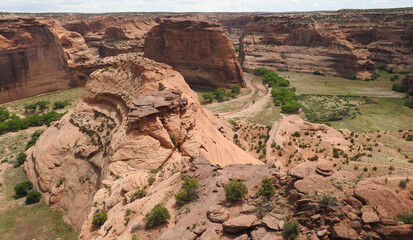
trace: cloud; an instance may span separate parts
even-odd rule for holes
[[[0,0],[0,11],[9,12],[87,12],[91,13],[114,12],[253,12],[257,11],[266,12],[310,11],[323,10],[336,10],[346,8],[379,8],[412,7],[413,3],[409,0],[392,1],[388,0],[349,0],[345,1],[327,0],[262,0],[258,1],[246,0],[240,0],[236,1],[232,0],[158,0]]]

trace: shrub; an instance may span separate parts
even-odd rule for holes
[[[390,80],[391,81],[395,81],[399,79],[399,75],[395,75],[391,77]]]
[[[151,185],[155,182],[156,178],[154,176],[150,176],[148,179],[148,184]]]
[[[407,106],[409,108],[413,109],[413,98],[407,98],[405,101],[405,106]]]
[[[288,101],[290,102],[286,102],[281,108],[281,109],[283,112],[292,114],[294,113],[298,113],[299,109],[301,108],[301,104],[296,101]]]
[[[24,152],[20,152],[17,157],[16,162],[14,166],[14,167],[18,167],[22,165],[26,160],[27,156]]]
[[[404,90],[402,85],[400,84],[402,83],[394,83],[392,86],[392,90],[398,92],[403,92]]]
[[[224,188],[226,195],[226,199],[229,201],[236,201],[240,199],[248,193],[248,190],[245,184],[240,181],[235,180],[231,180],[229,183],[225,184]]]
[[[399,187],[402,188],[406,188],[408,181],[406,180],[401,180],[399,183]]]
[[[29,191],[33,188],[33,184],[29,181],[26,181],[19,184],[14,187],[15,193],[14,198],[19,199],[17,198],[21,198],[27,195]]]
[[[300,137],[301,135],[299,131],[295,131],[292,135],[294,137]]]
[[[166,223],[171,217],[167,209],[160,204],[158,204],[154,206],[154,207],[146,216],[144,220],[145,220],[145,227],[148,228],[152,228],[159,225]]]
[[[215,90],[214,90],[212,94],[215,96],[213,97],[219,101],[223,101],[224,100],[226,96],[226,92],[223,89],[219,88]]]
[[[327,194],[326,196],[325,194],[319,202],[319,206],[323,208],[330,207],[334,207],[338,205],[337,200],[337,198],[333,196]]]
[[[175,146],[179,145],[178,144],[178,141],[174,134],[170,134],[170,138],[172,142],[174,145]]]
[[[214,95],[211,93],[206,93],[202,95],[203,100],[206,102],[211,103],[213,101]]]
[[[264,197],[268,200],[269,200],[273,197],[275,193],[275,189],[270,179],[266,177],[262,180],[262,184],[261,187],[258,192],[258,195]]]
[[[240,94],[241,86],[237,84],[233,84],[235,85],[232,85],[231,90],[232,93],[236,94]]]
[[[413,135],[407,135],[406,140],[407,141],[413,141]]]
[[[99,227],[101,226],[106,222],[107,218],[107,213],[106,211],[102,211],[102,212],[97,213],[93,216],[92,225],[95,227]]]
[[[43,111],[49,108],[48,107],[47,105],[51,102],[49,101],[40,101],[35,104],[39,107],[39,110]]]
[[[402,215],[397,218],[398,220],[403,222],[405,224],[413,224],[413,212],[411,213],[406,213]]]
[[[0,107],[0,122],[4,122],[5,120],[9,119],[10,115],[10,114],[6,107]]]
[[[188,177],[185,177],[184,179],[184,183],[183,183],[181,188],[174,196],[178,205],[181,205],[185,203],[195,199],[197,196],[197,190],[200,186],[199,182],[195,179],[192,179]]]
[[[383,71],[385,71],[387,69],[387,65],[385,64],[381,64],[377,66],[377,69]]]
[[[130,198],[130,202],[132,202],[136,200],[137,199],[138,199],[142,198],[146,196],[146,192],[145,189],[139,189],[134,193],[132,194]]]
[[[53,108],[54,109],[62,109],[70,104],[69,101],[56,101],[55,103],[54,101]]]
[[[256,67],[253,71],[255,75],[262,75],[260,76],[267,74],[265,73],[271,72],[271,70],[261,67],[257,68]]]
[[[237,45],[235,46],[234,47],[235,52],[239,52],[239,46]]]
[[[296,239],[300,231],[300,227],[298,222],[296,221],[292,221],[284,225],[284,230],[283,228],[282,236],[286,239]]]
[[[35,145],[37,141],[40,136],[44,131],[45,130],[36,130],[31,136],[31,138],[27,144],[26,149],[26,150],[30,148],[31,146]]]
[[[312,73],[315,75],[319,75],[324,76],[327,75],[323,73],[318,70],[316,70]]]
[[[29,193],[28,192],[25,203],[28,205],[32,204],[37,203],[39,202],[42,196],[40,192],[36,191],[33,191]]]

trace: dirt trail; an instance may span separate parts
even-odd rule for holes
[[[262,82],[258,80],[260,78],[252,74],[246,73],[245,74],[246,83],[249,94],[242,94],[238,97],[225,102],[208,104],[209,105],[205,105],[206,108],[228,119],[233,118],[245,119],[256,115],[260,112],[264,110],[266,105],[271,98],[271,89],[268,89]]]

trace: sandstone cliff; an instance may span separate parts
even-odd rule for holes
[[[388,12],[382,13],[378,12],[337,12],[335,13],[293,14],[284,14],[266,17],[261,16],[255,17],[253,21],[247,25],[240,39],[240,56],[244,70],[250,70],[256,67],[262,66],[277,70],[311,72],[318,70],[333,75],[348,77],[355,75],[362,80],[375,71],[375,65],[386,64],[396,71],[413,69],[413,50],[412,46],[413,22],[411,12]]]
[[[73,32],[69,32],[64,29],[55,21],[51,19],[25,18],[2,18],[0,21],[0,86],[1,90],[0,103],[5,102],[46,92],[69,88],[73,84],[72,71],[69,67],[76,67],[82,64],[89,64],[94,62],[94,58],[90,53],[82,37],[78,34]]]
[[[244,76],[240,66],[238,63],[233,46],[227,32],[217,24],[199,21],[193,21],[189,20],[183,21],[165,20],[164,22],[150,30],[145,40],[144,52],[144,56],[160,62],[167,63],[182,74],[187,82],[191,87],[205,89],[211,89],[219,87],[229,87],[234,84],[245,86]]]
[[[157,24],[154,20],[137,20],[129,18],[118,18],[111,16],[104,17],[98,17],[94,19],[77,21],[77,20],[67,22],[63,26],[67,29],[81,34],[85,39],[89,47],[94,51],[99,52],[99,56],[102,57],[115,56],[124,53],[139,52],[143,52],[143,47],[145,35],[151,28]]]
[[[250,156],[224,137],[219,131],[218,127],[229,133],[230,128],[218,120],[208,111],[202,108],[195,93],[191,91],[181,75],[168,66],[135,55],[122,58],[110,68],[98,70],[91,75],[91,79],[86,84],[83,99],[76,108],[48,129],[40,138],[34,148],[29,149],[25,169],[29,178],[39,189],[48,203],[53,206],[59,206],[66,211],[66,219],[78,229],[90,225],[93,202],[105,201],[105,206],[115,221],[124,216],[118,213],[124,209],[123,205],[138,188],[148,185],[148,177],[152,168],[160,170],[164,179],[183,169],[190,158],[201,156],[208,158],[212,163],[223,166],[235,163],[245,163],[261,164],[261,162]],[[91,230],[86,227],[81,231],[86,233]],[[107,195],[109,188],[111,193]]]

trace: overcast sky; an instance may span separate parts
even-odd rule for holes
[[[333,10],[353,8],[361,9],[376,8],[384,8],[413,7],[413,0],[314,0],[213,0],[0,0],[0,12],[78,12],[91,13],[114,12],[192,12],[253,12],[257,11],[268,12],[309,11],[322,10]]]

